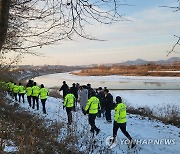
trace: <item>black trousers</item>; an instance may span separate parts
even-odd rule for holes
[[[105,112],[105,116],[107,121],[111,121],[111,110],[110,109],[106,109]]]
[[[33,108],[32,106],[33,110],[35,107],[35,103],[36,101],[37,109],[38,111],[39,109],[39,101],[38,96],[32,96],[33,100]]]
[[[41,99],[41,101],[43,109],[43,113],[46,114],[46,112],[45,103],[47,99]]]
[[[13,93],[15,100],[15,101],[19,101],[17,99],[17,93]]]
[[[102,110],[99,110],[97,117],[101,118],[101,114],[104,118],[105,116],[104,112],[105,114],[105,109],[103,108],[100,109]]]
[[[66,107],[66,110],[68,118],[68,124],[70,125],[72,122],[72,113],[73,107]]]
[[[31,96],[27,96],[27,98],[30,108],[31,106]]]
[[[21,96],[23,100],[23,104],[25,102],[24,99],[24,93],[20,93],[22,94],[19,94],[19,103],[21,100]]]
[[[91,125],[91,131],[90,129],[91,132],[98,131],[100,129],[98,128],[97,128],[95,124],[96,114],[89,114],[88,117],[89,124]]]
[[[83,114],[85,115],[86,113],[84,108],[82,107],[81,109]]]
[[[130,135],[126,130],[126,123],[118,123],[115,121],[114,120],[113,131],[113,137],[116,137],[117,136],[117,132],[119,128],[120,128],[124,135],[131,141],[132,139]]]

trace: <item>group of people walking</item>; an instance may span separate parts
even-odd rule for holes
[[[33,107],[31,108],[35,109],[35,103],[36,105],[36,109],[39,110],[39,98],[40,98],[42,105],[42,109],[44,114],[46,114],[46,110],[45,103],[49,94],[48,89],[43,86],[45,85],[41,84],[39,88],[39,86],[37,86],[36,82],[33,82],[33,80],[29,80],[29,81],[26,86],[23,86],[20,82],[18,86],[15,82],[13,82],[11,81],[6,83],[6,88],[9,94],[17,101],[21,102],[21,97],[24,104],[25,100],[25,94],[27,95],[27,99],[29,104],[29,107]],[[18,98],[19,95],[19,100]]]
[[[103,90],[102,86],[95,90],[91,88],[91,84],[84,85],[80,86],[77,82],[77,84],[73,83],[71,88],[67,85],[66,81],[63,81],[63,84],[59,90],[59,91],[63,91],[63,109],[66,108],[67,115],[68,119],[68,126],[72,124],[72,110],[76,111],[77,109],[77,103],[79,103],[83,114],[85,115],[88,114],[88,121],[91,127],[90,131],[94,134],[94,133],[99,134],[100,130],[101,129],[96,126],[95,121],[96,117],[105,117],[107,123],[112,123],[111,114],[111,110],[115,110],[114,116],[113,131],[113,138],[112,142],[114,142],[116,138],[118,129],[120,128],[123,133],[131,142],[131,147],[132,147],[136,146],[134,142],[132,142],[132,138],[128,132],[126,130],[126,106],[122,101],[121,97],[119,96],[116,97],[115,102],[113,102],[113,97],[107,88],[105,86]],[[24,96],[27,95],[27,99],[29,104],[29,107],[31,107],[35,110],[35,103],[36,105],[37,110],[39,110],[39,97],[41,101],[43,113],[46,114],[46,108],[45,104],[49,94],[48,89],[44,87],[44,85],[37,86],[36,82],[29,80],[29,81],[26,86],[23,86],[20,82],[18,86],[15,82],[7,82],[5,87],[10,95],[17,101],[21,102],[21,97],[23,104],[25,101]],[[19,95],[19,100],[18,98]]]
[[[73,83],[73,85],[70,89],[69,87],[65,81],[63,81],[63,85],[61,87],[59,91],[63,90],[64,106],[63,108],[66,108],[66,110],[68,118],[68,124],[69,126],[72,122],[72,110],[75,110],[77,103],[75,102],[79,102],[81,107],[82,112],[84,115],[88,114],[88,120],[91,127],[90,131],[94,134],[96,131],[96,135],[99,134],[100,130],[101,129],[96,126],[95,121],[96,117],[100,117],[102,116],[106,118],[107,123],[112,123],[111,114],[111,110],[114,109],[115,111],[114,117],[113,132],[113,138],[112,143],[115,141],[117,134],[118,129],[120,128],[123,133],[129,140],[131,144],[131,148],[132,148],[136,145],[135,144],[132,139],[132,138],[126,129],[126,120],[127,122],[126,115],[126,106],[122,101],[121,97],[119,96],[116,97],[116,101],[114,103],[113,101],[113,97],[107,88],[102,89],[102,87],[97,88],[99,89],[94,90],[91,88],[91,84],[89,84],[81,86],[78,84]]]

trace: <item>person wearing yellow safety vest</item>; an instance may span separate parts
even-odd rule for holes
[[[45,103],[49,94],[48,89],[43,87],[45,86],[42,84],[41,83],[41,88],[39,93],[41,101],[43,108],[43,113],[46,114],[46,112]]]
[[[68,118],[68,124],[69,126],[72,122],[72,110],[74,109],[75,111],[75,102],[76,98],[75,98],[74,94],[71,94],[73,93],[69,90],[68,89],[67,94],[64,99],[64,104],[63,108],[66,107],[66,110]]]
[[[16,101],[19,101],[17,99],[17,95],[19,91],[19,87],[20,86],[16,85],[16,83],[13,83],[14,86],[12,88],[13,95]]]
[[[116,138],[118,129],[120,128],[122,132],[129,140],[131,144],[131,148],[132,148],[136,145],[133,141],[132,138],[128,132],[127,133],[126,126],[126,120],[127,122],[126,113],[126,106],[122,101],[121,97],[119,96],[117,96],[116,99],[116,106],[114,110],[115,110],[114,118],[113,133],[113,141],[111,142],[114,142]]]
[[[33,85],[34,85],[32,88],[32,92],[33,104],[32,108],[34,109],[35,107],[35,103],[36,101],[37,109],[38,111],[39,109],[39,100],[38,100],[40,89],[36,84],[36,83],[35,81]]]
[[[30,107],[31,107],[31,102],[32,98],[31,94],[32,96],[32,86],[28,81],[28,84],[26,86],[26,93],[28,102]]]
[[[12,96],[14,96],[13,87],[14,87],[14,83],[12,82],[13,81],[9,82],[9,94]]]
[[[19,88],[18,86],[19,90],[19,93],[18,91],[19,97],[19,103],[21,100],[21,96],[23,100],[23,104],[25,101],[24,102],[24,97],[26,90],[25,92],[25,88],[20,82],[19,84]]]
[[[90,98],[89,98],[85,108],[85,112],[88,113],[88,119],[89,123],[91,126],[91,130],[90,130],[93,134],[94,136],[94,131],[96,131],[96,135],[99,134],[100,130],[100,129],[96,127],[95,122],[96,117],[98,113],[98,112],[101,108],[99,99],[96,97],[95,91],[91,91],[90,96]]]

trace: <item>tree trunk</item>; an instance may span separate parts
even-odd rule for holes
[[[10,4],[11,0],[0,0],[0,52],[1,50],[6,37],[8,25],[9,12]]]

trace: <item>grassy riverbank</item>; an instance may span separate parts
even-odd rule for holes
[[[86,69],[84,69],[79,72],[73,72],[73,74],[83,76],[102,76],[115,75],[132,76],[159,76],[180,77],[180,65],[175,63],[174,64],[168,65],[157,65],[153,64],[145,65],[140,65],[122,66],[115,65],[111,66],[106,66],[102,65],[100,66],[96,66],[92,68]]]

